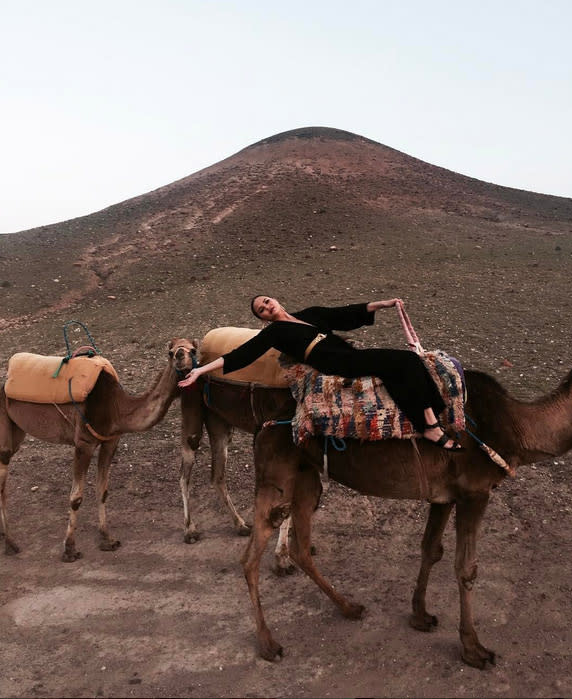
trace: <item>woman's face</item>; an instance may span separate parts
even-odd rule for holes
[[[260,319],[267,321],[271,321],[276,317],[281,307],[279,302],[275,299],[271,297],[262,295],[255,298],[253,305],[255,312]]]

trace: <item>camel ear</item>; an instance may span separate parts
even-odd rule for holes
[[[168,351],[170,351],[172,350],[174,345],[175,340],[174,338],[170,340],[168,344]]]
[[[199,347],[199,340],[196,338],[195,337],[192,341],[192,343],[197,350]]]

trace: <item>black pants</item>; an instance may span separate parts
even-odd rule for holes
[[[423,433],[427,427],[423,411],[431,406],[436,416],[445,409],[446,405],[437,387],[423,362],[417,354],[408,350],[386,349],[356,349],[339,337],[334,335],[329,336],[318,343],[307,358],[307,363],[321,373],[349,378],[355,378],[363,376],[375,376],[381,379],[391,397],[412,423],[416,431]]]

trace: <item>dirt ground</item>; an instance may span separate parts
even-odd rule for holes
[[[122,437],[112,473],[108,509],[110,528],[123,544],[115,553],[98,551],[93,468],[79,516],[77,540],[84,557],[73,564],[60,562],[71,476],[71,448],[28,439],[9,465],[8,508],[12,533],[23,550],[15,557],[0,556],[1,697],[572,697],[571,569],[572,539],[570,453],[524,467],[494,492],[481,530],[474,613],[481,642],[497,652],[497,666],[479,672],[460,660],[458,593],[453,569],[454,527],[449,524],[444,539],[445,555],[430,577],[427,603],[440,622],[434,634],[419,633],[407,625],[428,504],[364,497],[332,482],[315,517],[314,536],[319,568],[339,589],[367,607],[362,621],[347,621],[302,572],[280,579],[273,574],[270,546],[262,563],[261,590],[267,621],[285,651],[282,661],[271,664],[257,657],[251,607],[239,560],[247,541],[235,535],[229,517],[210,486],[208,441],[205,437],[193,478],[194,516],[204,535],[196,545],[184,544],[179,486],[179,401],[150,432]],[[474,215],[459,198],[455,210],[428,197],[420,209],[372,201],[367,177],[342,200],[333,184],[329,195],[315,175],[315,162],[308,156],[302,169],[310,184],[279,198],[293,180],[285,178],[272,194],[243,194],[234,190],[205,213],[209,223],[183,233],[170,221],[157,222],[155,209],[134,221],[132,239],[125,221],[107,233],[95,217],[73,223],[92,232],[78,243],[65,228],[0,240],[0,259],[21,262],[18,275],[0,266],[5,311],[0,329],[2,363],[16,350],[64,354],[62,326],[67,319],[82,319],[130,392],[142,393],[166,360],[166,342],[174,336],[200,337],[212,327],[230,324],[256,326],[247,309],[251,294],[268,289],[290,308],[401,296],[426,349],[441,348],[458,357],[466,367],[488,371],[518,399],[531,400],[552,391],[571,368],[569,276],[572,265],[571,200],[561,200],[565,211],[552,219],[532,195],[510,208],[501,190],[495,216]],[[238,509],[250,519],[253,501],[252,437],[236,432],[231,446],[227,484]],[[378,313],[375,326],[351,334],[366,345],[404,346],[395,312]],[[240,168],[233,162],[233,182],[240,182]],[[55,251],[58,234],[67,245]]]

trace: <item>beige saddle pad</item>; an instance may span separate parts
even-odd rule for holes
[[[248,366],[237,371],[228,373],[223,375],[222,370],[214,371],[211,375],[235,381],[250,383],[257,383],[273,387],[288,387],[285,372],[278,363],[279,351],[271,349]],[[205,335],[200,344],[201,365],[203,365],[223,355],[249,340],[260,332],[259,330],[235,327],[223,327],[213,329]]]
[[[106,371],[118,380],[116,371],[108,360],[98,355],[92,357],[80,356],[71,359],[62,365],[62,357],[40,355],[22,352],[14,354],[10,359],[8,365],[8,374],[5,386],[6,397],[17,400],[39,403],[68,403],[72,401],[83,402],[93,388],[102,370]],[[58,375],[54,376],[61,365]],[[70,378],[71,380],[71,398],[70,395]]]

